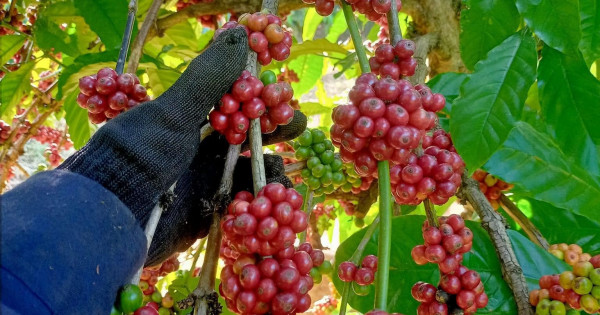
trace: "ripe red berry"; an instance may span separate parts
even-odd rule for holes
[[[355,275],[357,268],[357,267],[354,263],[347,261],[345,261],[340,264],[338,268],[338,275],[341,281],[348,282],[350,282],[354,280]]]
[[[404,39],[400,41],[394,46],[394,52],[396,56],[402,59],[406,59],[411,57],[414,54],[415,46],[414,42],[410,40]]]
[[[256,97],[255,97],[248,101],[244,102],[242,105],[242,111],[244,115],[250,119],[254,119],[258,118],[264,114],[266,110],[266,106],[264,102],[260,98]]]
[[[452,253],[452,254],[458,251],[463,245],[462,239],[459,235],[453,234],[444,238],[442,243],[444,248],[447,252]]]
[[[96,86],[96,90],[99,94],[106,95],[110,95],[114,93],[117,89],[117,85],[116,80],[110,77],[102,77],[97,80]]]
[[[423,232],[423,238],[427,245],[435,245],[439,244],[442,240],[442,235],[438,228],[430,226],[426,228]]]
[[[246,132],[249,128],[250,122],[248,118],[241,112],[240,113],[239,111],[234,113],[229,116],[229,127],[234,131],[237,133],[242,134]]]
[[[462,290],[457,294],[456,301],[459,307],[464,308],[462,309],[467,309],[472,306],[475,302],[475,295],[472,291],[468,290]]]
[[[278,288],[282,290],[287,290],[291,289],[294,284],[299,280],[300,276],[299,271],[294,268],[286,267],[285,267],[276,275],[276,279],[275,281]]]
[[[266,241],[271,240],[278,234],[279,228],[279,224],[275,218],[271,217],[267,217],[263,219],[258,223],[256,233],[259,238]]]
[[[268,49],[268,45],[269,43],[266,36],[261,32],[260,31],[256,31],[251,33],[248,39],[248,43],[251,49],[258,53],[262,52]]]
[[[459,278],[455,275],[442,275],[440,279],[440,284],[439,284],[441,289],[450,294],[459,294],[457,293],[461,291],[461,282]]]
[[[240,283],[243,288],[248,290],[252,290],[256,288],[259,283],[261,278],[259,269],[256,265],[252,264],[248,264],[242,268],[240,275],[239,274],[240,279]]]
[[[434,263],[438,263],[442,261],[446,258],[446,253],[444,249],[441,245],[429,245],[425,250],[425,256],[429,262]]]
[[[359,268],[356,272],[354,276],[354,280],[357,284],[362,285],[370,285],[374,280],[374,272],[371,268]]]
[[[96,79],[90,76],[86,76],[79,79],[79,86],[80,90],[84,95],[91,96],[95,94],[96,94],[96,83],[97,83]]]
[[[460,277],[461,281],[462,287],[467,290],[471,290],[475,288],[480,282],[480,276],[477,272],[473,270],[470,270],[466,272]]]
[[[117,79],[117,86],[119,90],[127,94],[129,94],[133,92],[133,88],[135,84],[136,84],[134,75],[127,73],[122,73],[124,74],[119,75]]]

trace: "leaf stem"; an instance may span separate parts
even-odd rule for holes
[[[370,68],[367,57],[362,38],[359,30],[356,21],[352,8],[345,0],[340,1],[344,15],[351,37],[354,44],[360,67],[362,73],[366,73],[370,72]]]
[[[201,252],[204,251],[207,240],[207,238],[203,238],[199,244],[199,245],[194,254],[192,263],[189,271],[191,275],[194,271]]]
[[[387,302],[389,279],[389,271],[391,248],[391,239],[392,229],[391,222],[392,218],[390,173],[388,161],[380,161],[378,164],[379,204],[379,215],[381,219],[381,223],[378,246],[378,258],[379,264],[376,281],[375,309],[387,310]]]
[[[137,8],[137,0],[130,0],[128,8],[128,16],[121,46],[117,62],[116,69],[115,69],[118,74],[122,74],[124,69],[124,65],[127,58],[127,53],[128,53],[131,36],[136,14]]]
[[[143,53],[143,48],[147,38],[150,28],[155,25],[159,9],[164,0],[154,0],[151,6],[148,10],[146,17],[133,43],[127,69],[128,73],[135,73],[139,65],[139,61]]]
[[[366,231],[355,251],[348,261],[350,261],[357,265],[360,263],[360,258],[361,258],[366,247],[373,234],[378,227],[380,222],[380,215],[378,215],[371,224]],[[340,309],[340,315],[345,315],[348,297],[350,292],[350,283],[345,281],[344,286],[342,293],[342,297]],[[378,268],[378,273],[380,272],[379,265]]]
[[[505,195],[501,194],[499,201],[500,205],[511,218],[522,227],[524,231],[532,242],[548,251],[549,246],[548,242],[541,233],[517,206]]]

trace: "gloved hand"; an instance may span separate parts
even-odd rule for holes
[[[99,183],[112,192],[129,208],[143,227],[148,219],[152,209],[160,197],[187,169],[196,154],[200,141],[200,130],[208,114],[245,68],[248,48],[247,36],[244,30],[239,28],[225,31],[200,55],[194,59],[178,80],[164,93],[156,99],[145,103],[112,119],[96,132],[86,145],[57,168],[81,174]]]
[[[178,180],[174,192],[176,197],[171,205],[162,215],[149,250],[145,266],[155,265],[170,257],[173,253],[187,249],[198,239],[206,236],[212,221],[213,208],[211,202],[220,185],[228,146],[225,138],[217,133],[213,133],[202,142],[195,158],[187,172]],[[293,139],[300,135],[306,128],[307,118],[297,110],[290,124],[278,127],[273,133],[263,135],[263,146]],[[233,176],[232,196],[243,190],[253,192],[253,185],[250,158],[241,156],[238,161]],[[264,160],[267,183],[278,182],[289,188],[293,185],[284,172],[283,159],[279,156],[265,154]],[[248,140],[242,146],[242,152],[249,149]]]
[[[199,56],[193,60],[186,70],[173,86],[158,98],[122,114],[106,123],[82,149],[69,158],[58,168],[81,174],[99,183],[116,195],[132,212],[142,227],[146,224],[152,209],[162,195],[177,180],[175,193],[177,197],[159,222],[151,247],[146,265],[157,263],[165,259],[177,250],[183,250],[198,238],[205,236],[210,225],[211,209],[207,204],[219,185],[228,144],[223,137],[215,133],[200,144],[200,129],[205,123],[208,114],[245,68],[248,48],[247,37],[243,29],[233,29],[223,33]],[[306,117],[297,111],[293,120],[288,126],[281,126],[271,134],[262,136],[264,145],[296,138],[306,127]],[[232,195],[241,190],[252,190],[252,179],[249,159],[241,158],[236,168]],[[266,177],[269,182],[277,181],[290,186],[289,181],[283,173],[283,164],[280,157],[265,156]]]

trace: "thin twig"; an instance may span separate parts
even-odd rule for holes
[[[147,36],[151,27],[156,25],[156,21],[160,7],[164,0],[154,0],[151,6],[148,10],[146,17],[133,43],[130,56],[129,61],[127,68],[127,73],[135,73],[139,65],[139,62],[142,55],[144,45]]]
[[[15,167],[16,165],[18,169],[28,178],[30,177],[30,175],[23,167],[20,163],[16,162],[15,163]]]
[[[517,223],[522,227],[524,231],[532,242],[538,245],[548,251],[549,246],[548,242],[541,233],[517,206],[505,195],[501,194],[499,201],[499,203],[508,215]]]
[[[209,122],[202,127],[200,132],[201,134],[201,141],[202,141],[211,134],[214,130],[210,124]]]
[[[150,249],[151,244],[162,213],[166,210],[164,205],[159,201],[154,207],[151,212],[150,218],[148,220],[145,227],[144,233],[147,241],[147,245],[146,252]],[[130,281],[131,284],[138,284],[143,270],[144,266],[142,265],[135,274]],[[172,195],[176,185],[175,182],[169,189],[167,194],[171,194]]]
[[[415,45],[416,49],[413,57],[417,62],[417,66],[414,75],[408,79],[413,85],[422,84],[424,83],[429,71],[427,64],[427,58],[432,48],[436,46],[439,40],[439,36],[437,34],[429,33],[424,35],[420,36],[415,39]]]
[[[306,161],[300,161],[298,162],[292,163],[284,166],[284,170],[286,175],[288,176],[292,176],[298,174],[304,169],[306,168]]]
[[[220,186],[213,200],[214,211],[207,241],[208,243],[205,254],[199,281],[197,288],[188,297],[182,301],[178,302],[179,306],[184,309],[190,306],[194,305],[194,314],[212,314],[208,311],[219,305],[213,305],[215,292],[214,291],[215,281],[221,243],[221,233],[220,224],[222,213],[229,196],[233,182],[233,174],[241,149],[241,145],[230,145],[228,151]]]
[[[305,203],[305,212],[306,214],[310,221],[310,218],[311,214],[314,207],[313,201],[314,197],[314,193],[311,189],[308,193]],[[300,244],[306,242],[307,230],[305,230],[301,232],[300,237]]]
[[[204,251],[207,240],[207,238],[203,238],[200,242],[193,256],[193,260],[189,271],[191,275],[193,273],[195,269],[201,252]]]
[[[533,315],[533,310],[529,302],[529,297],[527,285],[522,269],[517,259],[504,225],[502,216],[492,208],[485,196],[480,190],[478,183],[465,172],[462,178],[462,182],[460,190],[458,194],[459,198],[466,200],[471,204],[481,219],[481,225],[487,232],[494,246],[500,262],[503,277],[513,292],[519,315]]]
[[[128,16],[122,42],[121,47],[118,58],[116,67],[116,71],[118,74],[122,74],[124,69],[124,65],[127,58],[127,55],[129,48],[131,36],[137,10],[137,0],[130,0],[128,8]]]
[[[424,200],[424,204],[426,216],[430,226],[434,227],[438,227],[438,222],[434,208],[433,204],[429,198],[428,198]]]
[[[379,214],[368,228],[352,256],[350,257],[349,261],[357,265],[358,265],[365,249],[373,234],[378,227],[380,222],[380,217]],[[340,310],[340,315],[345,315],[346,311],[347,301],[350,291],[350,282],[346,282],[343,289]]]
[[[391,7],[390,11],[386,14],[388,25],[388,30],[391,44],[394,45],[402,39],[402,35],[399,24],[397,8],[397,1],[401,0],[391,0]]]

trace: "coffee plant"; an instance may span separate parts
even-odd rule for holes
[[[214,214],[209,236],[158,265],[145,268],[116,294],[111,314],[324,314],[438,314],[596,314],[600,312],[600,21],[600,3],[596,0],[495,1],[334,0],[171,0],[0,0],[0,192],[8,190],[35,173],[56,167],[76,150],[81,148],[105,122],[162,94],[178,79],[189,63],[225,30],[240,27],[247,32],[250,53],[246,69],[210,113],[202,136],[215,132],[224,135],[233,153],[248,139],[253,166],[254,192],[221,192],[222,209]],[[261,148],[259,137],[291,122],[296,109],[309,117],[308,128],[296,139]],[[294,188],[264,181],[263,152],[281,156]],[[129,2],[138,7],[130,15]]]

